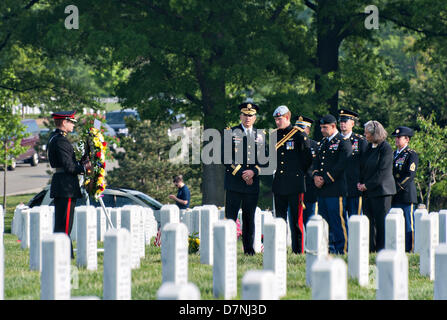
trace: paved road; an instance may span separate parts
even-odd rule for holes
[[[7,181],[6,190],[6,195],[14,195],[21,194],[36,193],[43,189],[49,182],[51,178],[51,174],[49,174],[45,171],[52,170],[47,162],[37,164],[39,165],[35,167],[30,166],[30,164],[18,164],[15,170],[6,172]],[[3,196],[4,192],[3,183],[4,175],[3,177],[4,172],[0,170],[0,195]],[[117,164],[109,161],[107,163],[107,171],[113,169]]]

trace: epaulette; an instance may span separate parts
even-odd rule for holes
[[[356,133],[354,133],[354,136],[358,137],[363,139],[365,137],[363,135]]]
[[[305,132],[303,131],[305,130],[297,126],[293,126],[294,129],[296,129],[301,132]]]
[[[343,140],[349,140],[351,138],[349,137],[343,137]]]

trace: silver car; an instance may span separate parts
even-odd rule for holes
[[[151,197],[139,191],[120,188],[107,188],[103,193],[103,202],[106,207],[122,207],[126,205],[139,205],[145,207],[149,207],[156,211],[160,210],[162,204]],[[35,206],[45,205],[54,206],[53,200],[50,196],[50,186],[46,186],[43,190],[36,195],[28,202],[27,206],[31,208]],[[76,204],[78,206],[86,205],[86,198],[78,198]],[[90,199],[90,205],[97,207],[101,206],[99,202],[94,199]]]

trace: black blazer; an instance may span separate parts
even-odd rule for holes
[[[285,195],[303,193],[306,191],[305,178],[306,173],[312,163],[312,156],[310,148],[309,139],[305,133],[301,131],[302,129],[298,127],[298,131],[288,139],[276,150],[277,154],[277,166],[273,181],[272,190],[274,194]],[[288,135],[293,128],[290,124],[286,129],[277,129],[277,142],[279,142]]]
[[[397,151],[394,152],[393,171],[393,175],[396,183],[396,187],[397,193],[393,197],[393,203],[404,203],[408,204],[417,202],[417,193],[415,184],[414,179],[415,178],[418,165],[418,156],[416,152],[408,147],[406,147],[397,157],[395,156]]]
[[[47,148],[49,161],[52,168],[56,168],[62,171],[54,173],[51,183],[50,196],[52,198],[60,197],[65,198],[81,198],[82,196],[79,184],[78,174],[84,174],[84,167],[76,159],[74,150],[72,145],[66,137],[66,133],[58,129],[56,129],[50,136]]]
[[[344,139],[340,133],[336,133],[338,134],[329,142],[325,136],[319,143],[319,148],[318,153],[314,160],[313,176],[319,176],[323,177],[325,183],[323,185],[319,190],[317,187],[317,195],[321,197],[335,197],[346,196],[347,192],[347,188],[345,170],[348,164],[348,160],[352,153],[352,146],[348,139]]]
[[[367,197],[374,197],[390,195],[394,195],[396,192],[395,182],[393,176],[393,151],[388,142],[384,141],[375,148],[372,148],[372,144],[369,142],[365,153],[362,157],[360,176],[360,183],[364,183],[367,189],[363,194]]]
[[[262,149],[265,145],[265,141],[263,141],[256,128],[252,128],[253,132],[252,143],[248,143],[246,133],[245,135],[241,124],[225,130],[232,135],[231,150],[225,150],[224,135],[222,143],[222,160],[225,166],[224,188],[227,190],[243,193],[247,193],[252,194],[259,193],[259,174],[262,166],[259,165],[258,158],[258,152],[264,151]],[[242,173],[246,170],[253,170],[254,173],[253,182],[250,186],[242,179]],[[229,155],[231,155],[231,163],[226,163],[225,155],[225,151],[229,151]],[[240,154],[242,159],[237,159]]]

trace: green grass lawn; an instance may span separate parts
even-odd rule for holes
[[[15,205],[21,202],[26,203],[33,195],[9,196],[5,221],[5,233],[4,237],[5,255],[5,274],[4,293],[5,299],[40,299],[40,272],[29,270],[29,249],[23,250],[15,235],[10,234],[10,226]],[[141,268],[132,271],[132,299],[138,300],[155,299],[157,290],[161,285],[161,249],[152,245],[146,247],[146,256],[141,261]],[[98,253],[98,268],[95,272],[76,267],[75,260],[72,261],[72,296],[97,296],[102,299],[103,261],[103,253]],[[287,295],[282,299],[311,299],[311,289],[306,286],[305,279],[305,256],[292,254],[289,247],[287,270]],[[433,282],[427,277],[419,276],[419,254],[409,254],[409,298],[419,300],[433,299]],[[200,256],[196,254],[189,254],[188,279],[199,287],[202,299],[214,299],[212,291],[212,266],[200,264]],[[242,243],[239,239],[237,264],[238,274],[238,294],[236,299],[241,299],[241,286],[242,278],[247,270],[263,269],[263,254],[257,254],[253,256],[245,256],[242,252]],[[354,280],[348,279],[348,298],[354,300],[375,299],[375,286],[361,287]],[[371,254],[370,259],[370,266],[375,264],[376,254]],[[347,264],[347,256],[340,256]],[[102,247],[102,243],[98,242],[98,247]]]

